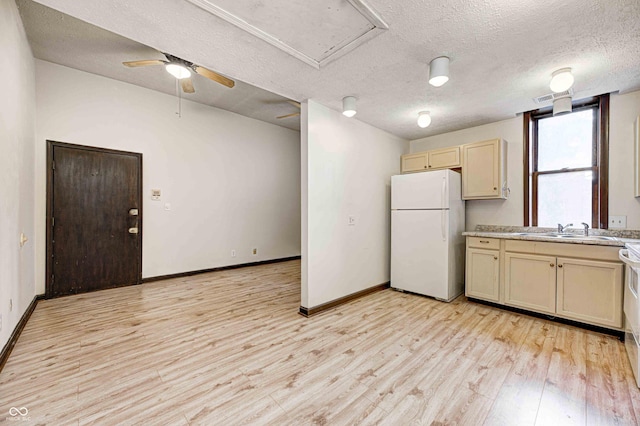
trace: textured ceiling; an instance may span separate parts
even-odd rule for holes
[[[43,4],[158,50],[169,52],[244,82],[298,101],[310,98],[339,111],[342,97],[352,94],[358,98],[358,119],[402,137],[414,139],[512,117],[517,113],[538,107],[531,98],[549,93],[548,83],[552,70],[568,66],[574,69],[576,98],[608,92],[640,89],[640,2],[636,0],[552,0],[533,2],[506,0],[407,0],[401,1],[367,0],[389,26],[389,30],[319,70],[314,69],[252,35],[184,0],[112,0],[108,1],[38,0]],[[442,55],[451,57],[450,81],[439,89],[427,84],[429,60]],[[428,129],[419,129],[416,124],[417,112],[430,109],[434,120]],[[284,10],[276,23],[284,28],[298,17]],[[272,0],[264,5],[286,5],[288,0]]]
[[[176,80],[160,66],[129,68],[123,66],[121,62],[143,59],[166,59],[161,53],[147,46],[110,32],[29,0],[16,0],[34,56],[40,59],[137,85],[172,95],[177,95]],[[193,75],[192,79],[195,90],[193,94],[180,93],[183,98],[230,111],[299,131],[299,115],[278,120],[276,117],[298,112],[297,108],[289,103],[287,98],[268,92],[237,80],[234,88],[230,89],[198,75]]]

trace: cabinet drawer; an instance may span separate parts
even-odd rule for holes
[[[479,248],[499,250],[500,246],[500,239],[491,238],[475,237],[468,237],[468,247],[472,247]]]

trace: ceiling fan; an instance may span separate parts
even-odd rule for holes
[[[301,114],[300,111],[294,113],[276,117],[276,119],[282,119],[291,117],[298,116]],[[286,102],[298,108],[299,109],[301,108],[301,104],[298,102],[287,100]]]
[[[123,65],[130,67],[138,67],[156,65],[164,65],[166,70],[177,79],[180,80],[182,90],[186,93],[194,93],[195,91],[191,78],[191,71],[225,86],[232,89],[236,82],[215,72],[201,66],[166,53],[162,53],[168,60],[144,60],[123,62]]]

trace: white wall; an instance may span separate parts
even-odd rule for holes
[[[640,229],[640,198],[635,198],[633,182],[634,176],[634,124],[640,113],[640,91],[620,95],[612,95],[610,99],[610,142],[609,199],[609,215],[627,215],[627,229]]]
[[[303,258],[301,306],[310,308],[389,281],[390,277],[390,176],[399,173],[400,156],[408,151],[408,141],[394,136],[361,122],[354,118],[350,119],[313,101],[309,101],[302,106],[302,184],[303,201],[302,254]],[[348,225],[349,215],[355,216],[357,225]]]
[[[508,185],[511,190],[509,198],[505,200],[476,200],[466,201],[466,230],[473,230],[477,224],[492,225],[511,225],[522,226],[523,222],[523,132],[522,115],[515,118],[457,131],[410,141],[411,153],[481,141],[490,139],[501,138],[507,141],[507,175]]]
[[[0,315],[2,322],[0,333],[0,348],[4,347],[22,315],[35,295],[34,276],[34,213],[34,147],[35,88],[34,65],[32,55],[14,0],[0,0],[0,74],[4,83],[0,100],[0,190]],[[21,249],[19,243],[21,231],[30,239]]]
[[[300,255],[300,136],[298,132],[222,110],[183,100],[181,119],[176,114],[176,97],[46,62],[36,59],[37,109],[36,138],[36,157],[37,291],[44,292],[46,161],[46,139],[50,140],[138,152],[143,153],[143,278],[242,263]],[[150,201],[151,188],[162,189],[162,201]],[[258,256],[250,254],[253,247],[258,248]],[[231,249],[237,250],[237,257],[231,258]],[[165,203],[170,203],[171,211],[164,210]]]
[[[508,179],[511,190],[511,196],[507,201],[489,200],[467,201],[467,229],[471,230],[478,224],[503,225],[523,225],[523,125],[521,116],[512,119],[430,137],[411,141],[411,152],[416,152],[501,137],[508,141]],[[627,229],[640,229],[640,198],[633,197],[634,161],[634,125],[636,117],[640,115],[640,90],[622,95],[612,94],[610,98],[609,199],[609,215],[627,215]]]

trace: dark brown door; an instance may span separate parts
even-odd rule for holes
[[[54,297],[140,283],[141,277],[141,239],[142,233],[141,186],[142,154],[74,145],[48,141],[48,172],[47,281],[47,297]]]

